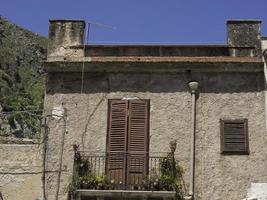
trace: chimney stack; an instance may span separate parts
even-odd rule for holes
[[[83,45],[84,36],[85,22],[81,20],[50,20],[49,33],[48,54],[47,58],[53,58],[51,57],[58,58],[62,57],[60,58],[71,56],[77,56],[77,54],[81,54],[81,52],[77,52],[77,49],[70,47],[76,46]]]
[[[228,20],[227,23],[227,33],[228,39],[227,37],[229,47],[231,47],[230,52],[231,56],[252,56],[261,57],[262,54],[261,49],[261,21],[259,20]]]

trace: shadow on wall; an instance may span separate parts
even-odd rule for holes
[[[242,73],[194,73],[193,74],[187,73],[166,73],[162,74],[158,73],[90,73],[84,74],[84,80],[83,93],[93,93],[124,92],[141,92],[162,93],[189,92],[188,83],[192,80],[198,81],[200,85],[200,91],[203,93],[229,93],[252,92],[258,92],[264,90],[264,80],[263,73],[260,72],[256,73]],[[53,74],[49,74],[47,85],[47,94],[64,93],[80,93],[81,89],[81,73],[55,73]]]

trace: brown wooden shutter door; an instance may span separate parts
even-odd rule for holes
[[[110,178],[115,180],[116,184],[120,183],[125,184],[126,176],[126,157],[125,155],[126,151],[127,135],[128,101],[122,100],[109,100],[109,116],[108,125],[107,158],[107,171]]]
[[[127,175],[127,180],[128,184],[141,183],[143,178],[147,175],[148,171],[148,154],[149,148],[148,150],[149,130],[148,132],[149,126],[149,100],[131,100],[129,102],[128,137],[128,152]]]

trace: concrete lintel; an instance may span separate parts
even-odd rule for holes
[[[88,56],[84,57],[72,56],[60,56],[56,55],[58,56],[49,56],[47,59],[47,63],[57,62],[74,63],[84,62],[103,63],[113,63],[117,62],[128,63],[136,62],[141,63],[161,63],[165,62],[172,63],[180,63],[184,62],[189,63],[217,63],[221,62],[228,63],[226,62],[247,63],[245,62],[253,63],[257,63],[262,62],[261,58],[250,56],[214,56],[210,57],[206,56],[195,56],[191,57],[187,56]],[[254,48],[248,47],[245,49],[252,49]],[[243,48],[245,47],[241,47],[241,49]]]
[[[52,73],[61,72],[81,72],[83,68],[85,72],[91,73],[97,72],[116,73],[125,72],[129,73],[133,72],[148,73],[170,73],[185,72],[189,70],[193,72],[259,72],[263,71],[263,62],[209,62],[84,62],[68,62],[63,61],[59,62],[45,62],[45,70]]]

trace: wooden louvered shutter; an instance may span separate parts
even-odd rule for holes
[[[126,156],[127,131],[128,105],[128,101],[122,100],[109,100],[109,111],[108,130],[107,153],[107,171],[110,178],[114,180],[117,184],[120,183],[124,184],[126,180]]]
[[[127,175],[128,184],[141,183],[143,178],[147,175],[148,167],[148,144],[149,136],[148,132],[149,126],[149,100],[130,100],[129,103],[129,111],[128,134],[128,152]]]
[[[247,119],[242,119],[240,120],[221,120],[221,149],[222,153],[227,154],[249,154],[248,133],[248,123]]]

